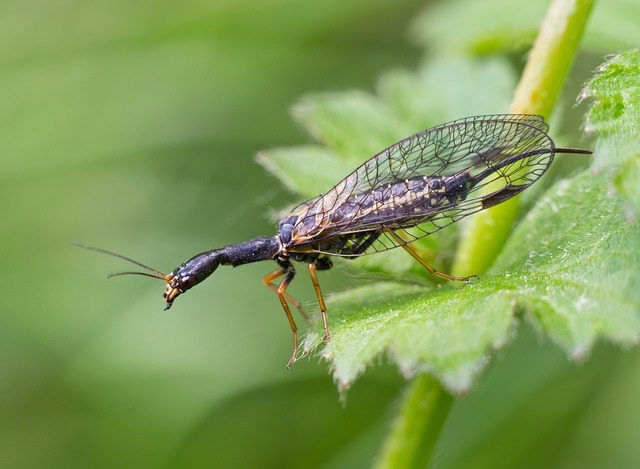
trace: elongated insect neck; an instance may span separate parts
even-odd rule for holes
[[[260,237],[249,241],[233,245],[226,246],[222,248],[200,253],[187,260],[177,268],[170,274],[180,278],[192,277],[197,281],[194,283],[199,283],[209,276],[221,265],[229,265],[236,266],[271,259],[280,251],[280,244],[277,238]]]
[[[227,257],[225,264],[229,264],[235,266],[272,259],[281,251],[281,244],[277,237],[259,237],[242,243],[227,246],[221,249]]]

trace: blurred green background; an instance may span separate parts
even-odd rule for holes
[[[318,90],[373,89],[378,75],[389,68],[416,68],[424,51],[407,41],[408,26],[426,3],[418,0],[296,2],[292,0],[51,2],[0,0],[0,192],[3,202],[1,255],[3,292],[0,302],[0,467],[328,467],[366,467],[377,451],[404,380],[383,359],[349,393],[346,407],[341,404],[324,364],[314,357],[298,362],[290,373],[284,368],[291,351],[291,333],[276,297],[261,285],[261,278],[274,266],[262,264],[220,269],[204,286],[181,298],[170,312],[162,312],[163,283],[141,278],[118,278],[104,282],[105,273],[131,268],[121,261],[70,246],[72,240],[112,249],[167,272],[197,252],[274,233],[278,210],[297,200],[253,160],[258,149],[308,142],[309,138],[288,116],[288,107],[305,93]],[[640,459],[637,437],[640,354],[601,346],[586,364],[576,367],[561,352],[522,325],[520,337],[497,358],[476,390],[456,403],[436,453],[436,467],[507,467],[628,465]],[[338,291],[360,281],[338,269],[321,277],[325,292]],[[311,284],[303,276],[290,290],[296,298],[313,299]],[[578,86],[600,57],[588,57],[574,86]],[[590,40],[603,40],[595,31]]]

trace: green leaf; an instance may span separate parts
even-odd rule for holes
[[[272,149],[260,152],[256,158],[259,163],[278,178],[287,188],[295,192],[311,198],[331,187],[346,174],[350,172],[353,167],[337,154],[320,146],[309,145],[305,146]]]
[[[509,99],[516,82],[512,67],[502,58],[489,58],[485,60],[477,60],[466,57],[457,58],[438,58],[426,61],[415,71],[392,71],[383,75],[378,86],[380,93],[409,124],[413,130],[420,130],[467,115],[488,114],[508,108]]]
[[[383,100],[361,91],[344,91],[346,92],[326,93],[309,95],[301,99],[292,109],[294,117],[319,141],[339,154],[354,166],[394,143],[411,132],[400,120],[392,108]]]
[[[431,291],[396,283],[380,283],[359,288],[333,296],[327,304],[331,317],[338,313],[341,318],[331,320],[332,339],[325,345],[322,353],[324,358],[330,361],[335,380],[341,389],[348,389],[356,378],[371,364],[387,351],[407,378],[424,371],[434,375],[450,390],[462,393],[469,388],[473,378],[487,361],[489,348],[499,348],[510,335],[513,313],[509,297],[497,288],[492,278],[480,284],[468,285],[461,289],[449,288]],[[316,331],[307,338],[306,349],[318,344],[320,331]]]
[[[427,6],[412,25],[411,32],[413,39],[420,44],[436,48],[439,52],[470,51],[481,54],[487,54],[499,51],[512,50],[515,46],[521,49],[529,47],[534,39],[549,2],[545,0],[535,0],[524,2],[506,2],[499,0],[492,0],[480,2],[471,2],[459,0],[452,0]],[[451,23],[451,18],[455,18],[455,28]]]
[[[623,194],[629,217],[637,217],[640,212],[640,135],[638,131],[640,120],[640,50],[636,49],[616,56],[601,66],[594,77],[585,85],[581,98],[594,100],[587,116],[586,130],[600,135],[597,145],[597,156],[594,166],[596,172],[611,167],[615,173],[614,184],[616,189]]]
[[[572,180],[563,180],[548,192],[515,231],[490,272],[511,272],[523,278],[527,288],[519,288],[518,299],[532,305],[530,311],[536,324],[576,359],[583,357],[600,337],[624,346],[637,345],[640,335],[640,224],[627,221],[619,210],[620,198],[610,194],[606,177],[595,177],[586,173]]]
[[[467,390],[480,370],[485,366],[491,353],[509,341],[517,326],[519,317],[523,316],[565,349],[574,360],[584,357],[599,338],[625,346],[637,344],[640,338],[640,290],[638,286],[640,259],[640,224],[627,222],[617,209],[619,199],[608,194],[606,178],[584,174],[573,180],[564,180],[552,188],[519,226],[490,274],[459,288],[450,287],[429,290],[395,283],[378,283],[333,296],[328,300],[332,338],[324,347],[322,354],[330,362],[334,377],[340,388],[348,388],[367,367],[387,354],[407,377],[425,371],[438,377],[449,390],[460,393]],[[317,327],[306,339],[307,350],[320,343],[321,331]]]

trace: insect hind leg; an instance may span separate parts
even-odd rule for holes
[[[379,238],[382,233],[381,231],[375,231],[370,234],[366,237],[360,240],[358,245],[354,246],[353,250],[353,254],[361,254],[365,252],[368,248],[372,246],[375,241]]]
[[[388,228],[385,228],[385,232],[391,236],[397,244],[403,248],[407,252],[433,275],[452,281],[463,281],[467,282],[474,278],[479,278],[475,274],[470,276],[462,277],[455,276],[439,271],[422,259],[411,245],[394,231]]]

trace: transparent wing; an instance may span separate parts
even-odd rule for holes
[[[548,129],[542,117],[531,115],[489,115],[461,119],[426,130],[400,141],[368,160],[325,194],[305,202],[293,209],[288,218],[296,217],[290,247],[297,251],[327,252],[336,255],[351,256],[364,254],[361,244],[363,239],[370,239],[369,233],[381,233],[386,229],[398,230],[421,225],[404,236],[408,243],[432,233],[466,216],[508,199],[528,187],[544,173],[553,159],[555,145],[546,133]],[[373,252],[397,247],[398,243],[391,238],[386,242],[378,239]],[[341,242],[322,242],[337,237]]]

